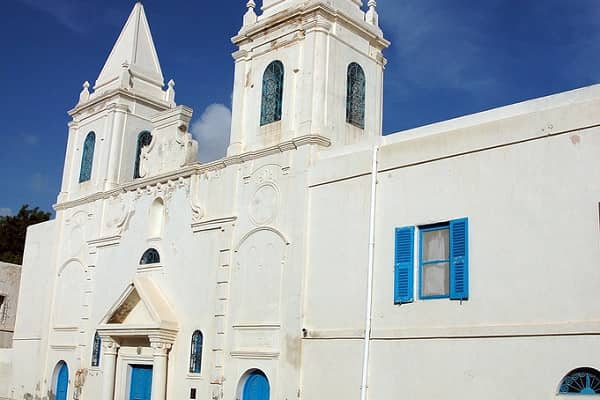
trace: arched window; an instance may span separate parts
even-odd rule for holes
[[[356,63],[351,63],[348,68],[347,75],[347,88],[346,111],[346,121],[351,124],[363,129],[365,124],[365,91],[366,81],[363,69]]]
[[[141,178],[140,171],[140,162],[142,149],[147,146],[152,142],[152,134],[148,131],[143,131],[138,135],[137,144],[135,163],[134,170],[134,179]]]
[[[592,395],[600,395],[600,372],[591,368],[580,368],[571,372],[562,380],[559,391],[559,394],[569,394]]]
[[[196,330],[192,336],[191,343],[190,360],[189,373],[200,373],[201,371],[202,352],[203,342],[203,336],[200,330]]]
[[[96,137],[94,132],[90,132],[86,137],[83,147],[83,152],[82,156],[80,172],[79,181],[80,183],[85,182],[90,180],[91,178],[93,163],[95,145]]]
[[[263,75],[262,90],[261,121],[261,126],[269,124],[276,121],[280,121],[282,116],[283,78],[284,80],[284,65],[279,61],[275,61],[268,65]]]
[[[153,248],[150,248],[144,252],[140,261],[140,265],[155,264],[160,263],[160,256],[157,250]]]
[[[101,343],[101,339],[97,332],[96,334],[95,332],[93,344],[92,355],[91,366],[93,367],[97,367],[100,365]]]

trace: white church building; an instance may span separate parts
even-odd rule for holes
[[[75,107],[71,110],[64,173],[54,220],[29,228],[25,252],[19,306],[7,380],[0,382],[0,399],[163,400],[338,400],[439,399],[534,400],[600,396],[600,86],[588,87],[382,137],[384,51],[389,44],[379,27],[376,1],[346,0],[263,0],[260,9],[250,0],[239,32],[233,39],[235,68],[230,145],[224,158],[208,163],[197,162],[198,144],[188,131],[193,110],[176,102],[173,81],[165,82],[142,4],[136,4],[93,87],[86,82]]]

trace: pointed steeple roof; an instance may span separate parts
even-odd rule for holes
[[[134,7],[109,56],[96,81],[95,89],[111,89],[116,86],[131,88],[131,82],[125,82],[137,77],[143,81],[142,87],[149,89],[148,85],[161,89],[164,85],[164,79],[142,2],[137,2]]]

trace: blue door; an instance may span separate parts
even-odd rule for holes
[[[268,380],[264,374],[260,371],[255,371],[248,376],[244,386],[242,400],[269,400],[270,394],[270,386]]]
[[[151,396],[152,372],[152,366],[144,365],[131,365],[130,391],[130,395],[129,400],[150,400]]]
[[[59,369],[57,378],[56,389],[56,400],[67,400],[68,382],[68,368],[65,362],[61,362],[59,365]]]

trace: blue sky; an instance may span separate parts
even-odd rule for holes
[[[381,24],[392,46],[386,53],[388,60],[385,82],[384,133],[389,133],[600,82],[600,2],[596,0],[483,0],[378,0]],[[5,184],[0,199],[0,215],[16,211],[21,204],[28,203],[50,211],[60,188],[67,131],[67,111],[76,104],[83,80],[94,82],[134,3],[120,0],[4,0],[2,5],[0,78],[2,94],[0,98],[0,173]],[[219,155],[226,140],[233,72],[231,37],[239,30],[246,0],[204,1],[148,0],[144,2],[166,81],[172,77],[176,82],[177,103],[192,106],[195,111],[193,131],[201,141],[203,160]]]

